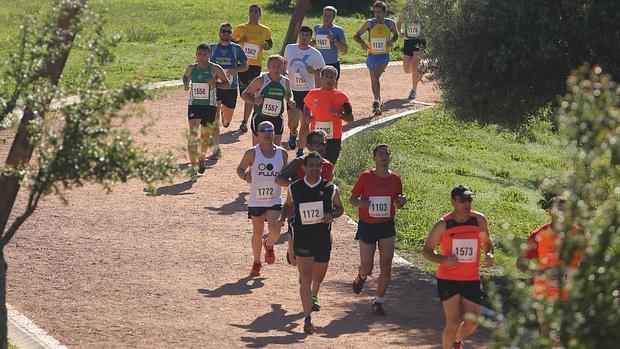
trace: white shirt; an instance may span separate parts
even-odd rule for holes
[[[285,47],[284,58],[287,63],[288,75],[291,82],[291,89],[294,91],[309,91],[315,88],[315,84],[314,75],[307,72],[307,67],[311,67],[316,70],[325,67],[325,62],[320,52],[313,47],[309,46],[308,49],[303,50],[299,48],[299,44],[290,44]]]

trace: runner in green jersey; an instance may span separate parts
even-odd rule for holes
[[[264,121],[270,121],[274,126],[275,130],[274,143],[280,146],[284,127],[282,115],[286,106],[288,110],[294,110],[296,103],[292,100],[292,96],[289,79],[281,74],[284,67],[284,60],[282,56],[278,55],[271,55],[268,60],[268,72],[254,79],[247,88],[243,91],[242,96],[243,100],[254,105],[251,125],[253,134],[252,139],[253,145],[256,145],[258,141],[258,125]]]
[[[188,106],[188,113],[189,129],[190,133],[188,143],[188,153],[191,166],[192,176],[192,180],[196,180],[195,169],[196,163],[197,145],[199,138],[201,141],[201,147],[198,172],[203,174],[206,168],[205,159],[208,146],[209,138],[213,138],[214,148],[214,152],[219,152],[219,129],[218,124],[219,120],[216,119],[217,106],[216,97],[216,88],[230,88],[230,83],[224,71],[219,65],[209,62],[211,51],[209,46],[205,44],[200,44],[196,50],[196,63],[188,65],[183,76],[184,87],[185,91],[190,91]]]

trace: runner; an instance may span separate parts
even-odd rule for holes
[[[444,349],[454,348],[463,349],[463,339],[473,333],[477,326],[475,321],[464,319],[464,314],[480,315],[480,307],[482,300],[482,290],[479,270],[480,254],[481,246],[485,253],[487,266],[491,267],[493,263],[493,244],[490,238],[487,221],[483,214],[471,210],[473,192],[464,186],[460,185],[453,188],[451,192],[451,200],[453,211],[445,215],[434,224],[424,246],[423,255],[430,261],[439,264],[437,275],[437,286],[439,298],[442,302],[446,323],[442,336],[442,344]],[[435,253],[435,247],[440,244],[442,254]]]
[[[256,4],[252,4],[249,8],[249,19],[248,23],[238,25],[234,30],[232,34],[232,40],[242,46],[247,57],[249,66],[247,71],[239,73],[239,92],[245,90],[252,81],[261,74],[263,55],[263,50],[270,50],[273,45],[270,29],[258,22],[262,14],[262,10],[260,6]],[[252,109],[252,104],[245,103],[243,120],[238,130],[244,133],[248,131],[247,123],[249,119]]]
[[[340,198],[338,188],[332,183],[321,178],[320,174],[322,167],[322,157],[316,152],[311,152],[305,157],[304,162],[306,173],[303,179],[299,179],[289,186],[288,193],[281,219],[281,224],[294,212],[292,224],[293,242],[299,274],[300,294],[304,316],[304,333],[313,334],[316,330],[311,317],[312,307],[312,285],[315,268],[326,269],[332,248],[331,227],[332,221],[344,213],[344,208]]]
[[[253,135],[252,140],[253,145],[258,144],[258,139],[257,126],[263,121],[269,121],[275,125],[275,134],[274,141],[276,145],[280,145],[282,136],[284,129],[284,124],[282,116],[286,100],[286,107],[290,109],[295,109],[295,104],[291,96],[290,81],[280,73],[284,67],[284,60],[282,56],[278,55],[271,55],[268,60],[268,72],[254,79],[247,88],[243,91],[242,96],[243,100],[248,104],[254,105],[251,127]]]
[[[211,61],[220,65],[226,72],[226,74],[231,83],[231,89],[217,89],[217,97],[218,107],[221,112],[222,126],[227,129],[231,122],[237,102],[238,92],[238,78],[237,73],[248,71],[248,65],[247,58],[241,46],[231,41],[230,39],[232,31],[232,27],[230,23],[222,23],[219,30],[219,35],[220,39],[219,43],[212,45],[212,53]]]
[[[352,107],[346,95],[342,92],[334,87],[336,82],[337,70],[331,66],[326,66],[321,71],[321,83],[322,87],[310,91],[304,99],[304,110],[301,121],[297,156],[302,156],[305,143],[305,138],[310,129],[321,129],[327,134],[326,158],[335,165],[339,156],[341,148],[342,128],[343,121],[352,122],[354,118],[352,111]]]
[[[371,82],[371,86],[374,99],[373,106],[373,114],[376,116],[381,115],[381,111],[382,105],[380,89],[380,78],[388,64],[390,59],[390,52],[394,44],[398,39],[399,36],[394,21],[385,17],[387,10],[387,5],[381,1],[376,1],[373,6],[374,18],[367,20],[361,27],[355,35],[354,38],[368,54],[366,64],[369,71]],[[368,43],[364,41],[360,36],[366,32],[370,35]]]
[[[288,187],[293,182],[305,176],[305,172],[303,164],[305,158],[299,157],[292,161],[284,168],[280,172],[276,178],[276,183],[284,187]],[[313,273],[312,290],[312,311],[319,311],[321,307],[318,302],[318,295],[319,289],[327,270],[328,262],[316,266]],[[326,142],[326,135],[324,131],[320,130],[315,130],[308,133],[306,140],[306,145],[309,152],[316,151],[323,157],[325,154]],[[333,177],[333,164],[326,159],[323,158],[320,176],[327,181],[331,181]],[[289,219],[289,236],[288,243],[287,260],[289,264],[296,266],[296,262],[292,240],[292,232],[291,219]]]
[[[353,188],[349,201],[353,206],[358,207],[359,220],[355,239],[359,240],[360,256],[360,265],[358,274],[353,283],[353,292],[360,294],[367,277],[372,274],[375,252],[378,245],[380,260],[380,273],[377,283],[377,289],[372,304],[371,310],[373,314],[385,316],[386,314],[383,308],[384,298],[391,276],[391,271],[395,242],[395,224],[394,220],[396,208],[400,209],[405,205],[406,199],[402,191],[402,183],[400,177],[388,169],[391,158],[389,147],[385,144],[380,144],[373,149],[373,159],[375,163],[375,168],[364,172],[359,178]]]
[[[198,138],[202,141],[199,157],[199,164],[198,173],[203,174],[206,168],[205,158],[208,147],[209,138],[212,137],[214,146],[214,153],[219,151],[219,129],[216,117],[217,108],[216,99],[216,88],[229,88],[230,84],[223,70],[219,65],[209,62],[211,51],[210,47],[205,43],[198,45],[196,52],[196,63],[188,65],[183,76],[184,91],[190,90],[188,109],[189,130],[188,151],[192,181],[196,181],[196,159]],[[216,82],[217,78],[222,82]]]
[[[412,74],[412,87],[408,98],[414,100],[417,96],[416,92],[418,83],[421,79],[418,69],[418,67],[421,61],[423,51],[426,46],[426,40],[423,36],[420,23],[415,20],[413,9],[415,0],[408,0],[408,2],[400,16],[397,22],[397,30],[401,33],[401,37],[405,38],[403,50],[403,69],[406,74]]]
[[[286,45],[284,53],[285,67],[284,71],[288,73],[288,77],[291,83],[291,87],[296,106],[289,114],[288,124],[290,132],[290,136],[288,141],[289,149],[296,149],[297,143],[297,131],[299,124],[298,108],[301,113],[303,110],[303,100],[310,90],[314,89],[316,85],[320,85],[320,71],[325,65],[323,58],[318,50],[309,45],[312,35],[312,29],[306,26],[301,26],[299,34],[299,43]]]
[[[338,73],[335,86],[338,89],[338,82],[340,75],[340,71],[339,52],[345,55],[348,51],[348,46],[343,28],[334,24],[334,21],[338,10],[332,6],[327,6],[323,8],[323,24],[319,24],[315,25],[314,29],[316,36],[314,41],[314,45],[321,53],[326,64],[335,67]]]
[[[258,125],[257,130],[259,134],[259,143],[255,146],[246,151],[237,169],[237,175],[250,184],[250,197],[248,201],[248,218],[252,220],[253,233],[252,238],[253,263],[250,276],[259,276],[262,270],[261,259],[261,247],[265,248],[265,262],[272,265],[275,261],[274,245],[279,237],[282,224],[278,221],[282,207],[281,198],[281,187],[275,182],[275,178],[278,173],[287,163],[288,155],[284,149],[274,144],[274,125],[268,121],[263,121]],[[268,229],[268,237],[263,242],[264,222],[267,221]]]

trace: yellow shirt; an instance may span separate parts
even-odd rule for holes
[[[263,50],[263,46],[266,40],[271,40],[271,33],[268,27],[261,24],[255,25],[251,25],[247,23],[235,26],[232,36],[232,40],[237,41],[246,34],[247,38],[247,41],[239,44],[244,48],[244,51],[248,59],[248,65],[262,66]]]
[[[391,19],[385,18],[383,23],[379,23],[374,17],[371,21],[369,32],[369,40],[368,44],[369,50],[368,52],[372,54],[388,54],[391,50],[391,46],[388,46],[388,42],[390,41],[392,35],[391,30],[389,25],[394,22]]]

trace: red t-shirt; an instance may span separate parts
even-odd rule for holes
[[[372,170],[368,170],[361,175],[351,191],[353,195],[362,199],[369,199],[371,203],[370,207],[366,208],[359,207],[358,210],[359,219],[366,223],[371,224],[381,223],[393,220],[395,213],[395,203],[399,195],[402,195],[402,182],[400,177],[391,171],[387,177],[381,177],[374,174]]]
[[[311,130],[318,129],[325,131],[327,135],[327,139],[342,139],[342,119],[335,116],[329,111],[332,106],[341,113],[344,112],[343,105],[350,102],[344,93],[337,89],[327,90],[321,88],[311,90],[304,99],[305,106],[309,108],[313,116],[310,126]]]
[[[320,174],[321,178],[325,179],[327,181],[331,181],[333,178],[333,174],[334,166],[330,161],[326,159],[322,159],[322,166]],[[297,179],[305,177],[305,173],[303,165],[303,159],[300,159],[300,162],[297,167],[296,177]]]

